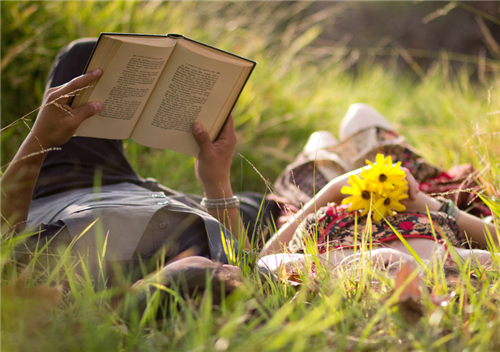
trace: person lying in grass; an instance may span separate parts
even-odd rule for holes
[[[498,252],[499,231],[493,224],[485,222],[480,218],[459,209],[451,199],[433,198],[419,190],[427,190],[417,183],[414,174],[430,184],[429,177],[437,172],[407,146],[401,147],[401,140],[382,116],[366,105],[357,104],[341,123],[341,135],[345,141],[339,143],[327,132],[313,134],[301,155],[278,179],[276,187],[282,193],[306,202],[304,206],[289,214],[287,221],[266,244],[261,252],[260,264],[274,270],[283,263],[305,260],[303,252],[318,253],[324,263],[333,265],[358,261],[366,249],[373,248],[371,253],[365,253],[376,262],[387,264],[392,261],[415,261],[412,250],[424,261],[430,261],[439,258],[446,264],[451,264],[456,260],[470,260],[475,265],[483,265],[493,260],[491,252],[486,250],[489,246]],[[370,163],[372,169],[365,171],[361,169],[335,177],[314,195],[315,183],[322,184],[328,177],[360,162],[352,159],[374,156],[374,152],[384,152],[390,155],[386,160],[380,153],[376,158],[377,164]],[[360,174],[372,179],[370,184],[355,176]],[[484,205],[476,204],[475,211],[484,211]],[[413,167],[412,171],[398,165],[402,163]],[[400,161],[393,165],[391,154]],[[351,155],[350,160],[346,161],[345,155]],[[313,175],[311,166],[316,167]],[[293,181],[300,186],[292,186]],[[391,139],[381,137],[390,135]]]
[[[150,259],[155,269],[159,263],[167,263],[181,255],[202,256],[224,263],[228,262],[227,249],[232,243],[234,252],[237,242],[226,228],[233,230],[233,234],[246,232],[237,230],[243,228],[229,180],[229,168],[236,141],[233,121],[229,119],[218,140],[212,144],[200,124],[193,125],[193,133],[202,150],[196,161],[196,172],[207,199],[226,199],[224,205],[202,211],[199,198],[180,193],[138,176],[124,156],[121,141],[79,137],[72,137],[81,122],[99,111],[101,104],[95,101],[72,111],[67,104],[72,93],[89,85],[103,73],[99,70],[79,77],[94,46],[95,40],[82,40],[71,44],[60,53],[51,74],[44,102],[31,132],[4,173],[1,181],[2,191],[2,231],[4,235],[20,233],[28,225],[32,234],[24,243],[25,262],[30,260],[34,252],[48,244],[54,254],[59,245],[75,249],[94,277],[100,275],[101,264],[134,266],[144,259]],[[340,183],[334,182],[326,188],[294,218],[300,220],[315,209],[344,196],[337,192]],[[291,242],[297,224],[293,221],[279,231],[265,247],[262,253],[267,254],[283,249],[278,243],[299,243],[298,239]],[[472,239],[485,247],[486,241],[481,235],[473,236],[469,226],[477,230],[478,220],[466,214],[458,219],[459,223]],[[432,211],[442,206],[413,195],[414,189],[410,188],[411,205],[425,211],[423,204],[428,204]],[[243,201],[241,207],[243,216],[255,222],[257,211]],[[432,251],[428,239],[414,239],[425,242],[425,249],[430,257]],[[324,236],[319,245],[326,244],[331,236]],[[394,250],[404,249],[397,246],[397,241],[391,239]],[[250,248],[248,240],[243,237],[246,248]],[[262,203],[253,199],[258,208]],[[109,276],[102,272],[104,281]]]
[[[110,276],[105,270],[117,266],[124,268],[137,267],[141,261],[150,262],[152,270],[182,256],[203,256],[222,263],[228,263],[228,253],[238,251],[238,239],[249,249],[242,218],[246,226],[255,226],[263,195],[245,194],[237,198],[232,191],[229,174],[236,138],[233,120],[230,115],[217,141],[213,143],[200,123],[193,124],[193,134],[201,150],[195,161],[195,172],[204,192],[205,199],[175,191],[159,184],[154,180],[141,178],[126,159],[121,141],[73,136],[79,125],[102,108],[101,102],[90,102],[73,110],[67,105],[74,94],[103,75],[100,69],[80,76],[96,42],[93,38],[73,42],[59,53],[50,75],[43,103],[32,129],[3,174],[1,181],[2,236],[15,236],[27,228],[26,233],[32,234],[16,252],[17,259],[26,263],[33,259],[35,251],[56,254],[58,246],[71,247],[94,278],[100,275],[105,282]],[[176,172],[173,167],[167,172]]]
[[[354,247],[358,246],[363,242],[366,247],[373,246],[372,255],[384,261],[399,261],[413,260],[410,252],[395,232],[404,238],[418,256],[423,260],[429,261],[439,256],[444,262],[456,260],[447,249],[450,244],[463,260],[471,259],[474,264],[478,265],[475,258],[482,264],[492,260],[491,252],[485,250],[468,248],[468,244],[473,244],[481,248],[487,248],[489,239],[493,240],[493,246],[498,249],[498,232],[493,224],[484,222],[479,218],[457,209],[450,215],[443,211],[443,203],[421,192],[417,192],[417,183],[409,171],[404,169],[408,183],[408,198],[395,203],[405,206],[403,212],[375,221],[376,208],[369,214],[363,214],[361,210],[349,211],[351,204],[341,204],[347,196],[340,191],[346,186],[350,175],[355,175],[358,171],[334,179],[299,211],[290,217],[289,221],[268,241],[261,252],[262,256],[271,255],[269,259],[261,260],[262,265],[267,261],[275,262],[274,254],[283,252],[294,253],[302,252],[311,244],[315,245],[320,256],[332,264],[353,260]],[[297,260],[302,256],[293,255]]]

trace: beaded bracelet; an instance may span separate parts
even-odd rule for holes
[[[459,215],[459,210],[458,208],[452,200],[440,197],[438,199],[442,204],[438,211],[443,212],[447,214],[457,220]]]
[[[215,199],[211,199],[203,198],[201,202],[201,206],[207,209],[231,208],[238,207],[240,203],[240,201],[238,197],[234,196],[229,198]]]

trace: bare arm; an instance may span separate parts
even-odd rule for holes
[[[350,175],[358,175],[363,169],[358,169],[335,178],[331,181],[313,198],[282,227],[266,244],[260,254],[262,256],[278,252],[282,252],[282,247],[287,246],[292,238],[295,231],[307,215],[317,211],[321,207],[325,206],[329,203],[332,202],[340,204],[345,197],[341,192],[342,187],[346,185]],[[407,174],[408,186],[409,190],[408,192],[410,199],[415,199],[418,191],[417,184],[411,173],[407,169],[403,168]]]
[[[88,85],[102,74],[102,70],[98,70],[81,76],[62,86],[49,89],[45,94],[43,105],[55,101],[63,107],[50,104],[41,109],[32,130],[28,135],[4,173],[0,181],[1,189],[1,213],[2,233],[6,234],[24,229],[27,218],[33,192],[39,172],[48,150],[66,143],[73,135],[82,121],[98,112],[101,107],[100,103],[88,103],[78,108],[73,110],[66,104],[70,98],[62,96]]]
[[[212,143],[208,134],[200,123],[193,124],[193,135],[197,142],[200,148],[200,152],[195,161],[195,169],[198,180],[203,188],[206,199],[220,199],[233,197],[233,193],[230,181],[230,167],[236,143],[237,141],[232,114],[228,119],[217,140]],[[217,219],[236,236],[241,233],[244,237],[240,240],[244,241],[245,245],[245,249],[250,250],[250,244],[243,224],[241,220],[238,207],[232,207],[228,208],[207,209],[208,213]]]
[[[281,227],[269,241],[265,245],[260,254],[260,256],[264,256],[270,254],[283,252],[282,248],[288,245],[292,238],[295,231],[307,215],[317,211],[321,207],[326,206],[329,202],[333,202],[340,204],[344,196],[340,191],[343,186],[347,184],[347,180],[351,174],[359,174],[360,168],[350,173],[345,174],[332,180],[323,188],[295,214],[290,219],[285,225]]]
[[[469,238],[478,243],[481,248],[487,248],[486,233],[486,227],[487,227],[497,245],[499,244],[498,240],[497,231],[494,224],[486,223],[481,219],[463,211],[459,211],[457,218],[457,224],[458,224],[462,235],[467,235]],[[407,211],[412,212],[410,211],[426,212],[426,206],[431,211],[438,211],[441,206],[441,202],[420,192],[414,201],[404,200],[402,203],[407,207]]]

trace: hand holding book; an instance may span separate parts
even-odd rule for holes
[[[77,91],[92,83],[102,75],[102,70],[96,69],[86,74],[75,78],[73,80],[64,85],[48,89],[45,94],[43,102],[29,137],[34,137],[40,149],[48,149],[61,146],[69,140],[82,122],[99,112],[102,105],[100,102],[89,102],[74,109],[72,109],[67,105],[73,92]]]
[[[227,198],[232,196],[229,174],[233,155],[237,140],[232,115],[230,115],[220,134],[218,140],[213,143],[201,124],[197,123],[193,124],[193,135],[200,148],[200,152],[195,161],[195,170],[198,181],[202,185],[206,197],[215,199],[220,198]]]
[[[103,33],[100,37],[86,71],[99,67],[103,68],[104,74],[94,88],[88,90],[74,100],[73,107],[90,100],[102,101],[104,108],[94,117],[84,122],[75,135],[114,139],[122,139],[130,137],[139,143],[151,147],[175,150],[195,157],[200,150],[191,133],[191,126],[196,122],[201,122],[209,134],[212,141],[216,139],[255,65],[253,61],[223,51],[178,35],[156,36]]]

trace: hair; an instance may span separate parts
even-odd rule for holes
[[[125,318],[135,309],[141,313],[145,310],[149,300],[155,293],[159,291],[160,297],[160,304],[157,314],[157,318],[160,318],[171,310],[172,294],[169,293],[170,290],[179,294],[185,299],[195,299],[201,297],[210,291],[214,307],[220,305],[224,299],[243,285],[243,280],[231,270],[225,267],[220,264],[211,262],[195,265],[188,265],[172,271],[161,271],[150,277],[137,281],[129,290],[132,300],[126,303],[125,295],[118,296],[113,304],[117,309],[120,315]],[[166,290],[158,287],[163,286]],[[133,301],[135,304],[130,305]]]
[[[209,289],[211,290],[213,303],[219,305],[223,299],[242,286],[242,279],[228,269],[219,264],[214,263],[215,267],[189,267],[178,270],[168,276],[168,282],[165,286],[173,289],[177,288],[182,295],[187,298],[192,298],[204,293]]]

